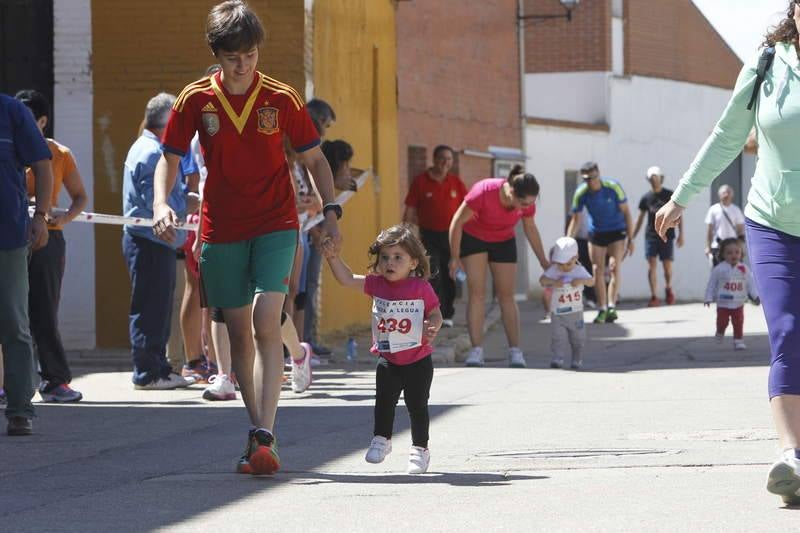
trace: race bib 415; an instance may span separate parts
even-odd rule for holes
[[[557,287],[553,289],[553,293],[551,309],[553,313],[557,315],[566,314],[583,311],[582,294],[582,287],[572,287],[570,284],[563,287]]]

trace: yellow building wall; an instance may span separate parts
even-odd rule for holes
[[[200,78],[209,64],[215,62],[205,42],[205,22],[209,9],[218,2],[211,0],[140,0],[132,3],[113,0],[93,0],[92,7],[94,106],[94,139],[95,211],[121,215],[122,169],[130,145],[135,141],[147,100],[162,90],[177,95],[186,84]],[[96,244],[97,343],[99,347],[124,347],[129,345],[128,337],[129,279],[121,251],[121,227],[97,225]],[[294,86],[302,93],[306,84],[303,65],[304,0],[252,0],[248,3],[259,15],[267,31],[266,44],[261,48],[259,68],[270,75]]]
[[[327,140],[344,139],[354,147],[353,166],[362,169],[373,168],[379,179],[371,182],[348,202],[340,226],[344,239],[343,257],[356,273],[365,273],[368,262],[367,249],[381,229],[399,222],[398,182],[395,6],[391,0],[315,0],[313,15],[313,78],[315,95],[332,104],[337,116],[336,124],[327,132]],[[324,264],[322,287],[322,316],[319,330],[323,333],[369,323],[370,298],[339,286]]]

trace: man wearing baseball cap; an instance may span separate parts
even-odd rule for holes
[[[667,240],[663,241],[659,238],[655,230],[655,216],[659,209],[669,201],[674,191],[663,187],[664,175],[659,166],[652,166],[647,170],[645,178],[652,189],[642,197],[639,204],[640,213],[634,231],[634,238],[639,234],[645,215],[647,215],[647,226],[645,232],[645,255],[649,265],[648,274],[651,296],[648,305],[653,308],[661,303],[657,295],[657,260],[661,260],[664,274],[665,286],[665,301],[668,306],[675,302],[675,297],[672,287],[672,265],[674,257],[675,229],[670,229],[667,233]],[[681,219],[678,226],[677,245],[680,249],[683,244],[683,227]]]

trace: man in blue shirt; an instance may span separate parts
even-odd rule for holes
[[[178,230],[174,239],[168,242],[156,237],[150,227],[125,225],[122,246],[131,281],[131,303],[129,317],[129,330],[133,363],[133,383],[136,390],[163,390],[189,386],[192,382],[173,372],[166,356],[166,348],[170,333],[173,294],[176,282],[176,250],[182,246],[186,238],[185,231]],[[146,106],[144,130],[129,150],[124,166],[123,185],[123,211],[125,216],[147,218],[153,217],[154,172],[161,155],[161,138],[175,99],[173,95],[161,93],[149,100]],[[187,200],[182,181],[178,178],[168,200],[169,205],[182,219],[187,211]],[[198,171],[184,166],[182,171],[190,173]],[[193,165],[189,157],[184,164]]]
[[[616,310],[617,297],[621,283],[621,264],[624,257],[633,253],[634,247],[631,215],[624,190],[616,181],[600,177],[598,165],[592,161],[581,166],[580,172],[583,182],[575,191],[572,204],[572,215],[567,234],[573,238],[578,229],[580,212],[585,208],[591,216],[590,230],[590,250],[594,270],[596,297],[599,311],[594,323],[614,322],[618,317]],[[607,288],[605,282],[606,261],[608,257],[610,280]]]
[[[0,94],[0,343],[3,349],[7,406],[4,412],[8,420],[7,433],[12,436],[32,435],[32,420],[34,411],[31,401],[34,393],[33,374],[34,357],[29,327],[28,308],[28,294],[29,290],[27,264],[29,250],[36,250],[45,246],[49,238],[46,220],[49,215],[53,181],[50,150],[37,126],[32,113],[24,104],[7,95]],[[35,178],[36,205],[33,220],[29,220],[25,173],[26,165],[32,168]]]

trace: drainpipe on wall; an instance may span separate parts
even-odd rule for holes
[[[521,18],[524,14],[524,0],[518,0],[517,5],[518,44],[519,52],[520,96],[519,94],[520,116],[520,150],[523,156],[527,159],[526,137],[526,111],[525,102],[526,98],[525,67],[525,21]],[[527,249],[520,258],[515,299],[519,300],[523,300],[527,299],[527,295],[531,290],[530,282],[531,266],[528,257]],[[523,160],[523,167],[526,162]]]
[[[524,0],[518,0],[517,13],[518,36],[519,58],[520,84],[520,129],[521,141],[520,148],[522,153],[527,156],[526,149],[526,112],[525,108],[526,90],[525,76],[526,72],[525,65],[525,38],[524,19],[520,18],[524,15]]]
[[[304,0],[305,21],[304,50],[304,62],[305,84],[304,92],[306,101],[313,99],[315,90],[314,85],[313,59],[314,49],[314,0]]]

